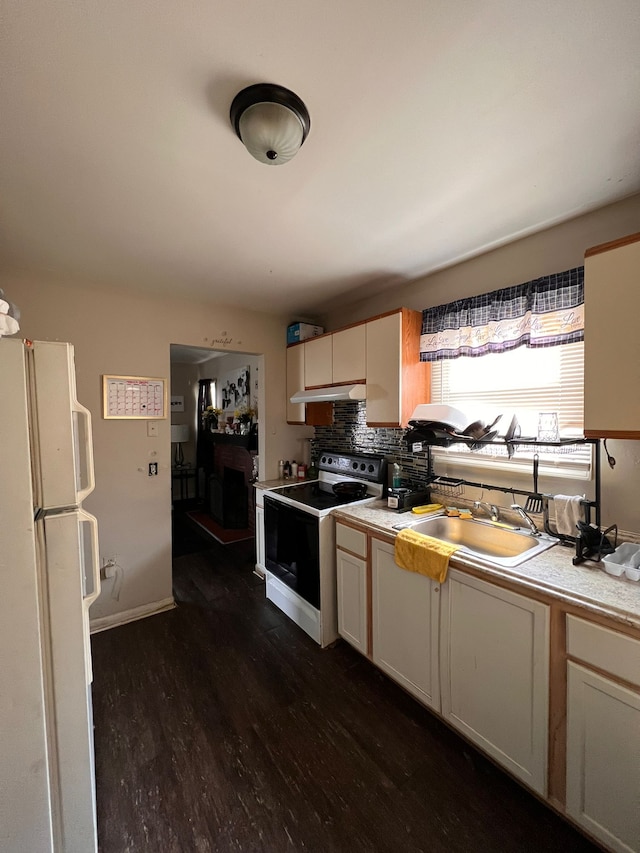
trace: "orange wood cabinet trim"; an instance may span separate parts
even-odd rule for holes
[[[367,559],[363,555],[341,545],[336,545],[336,549],[356,558],[360,560],[364,560]],[[343,526],[348,526],[347,524]]]
[[[367,535],[366,581],[366,589],[367,627],[367,656],[372,662],[373,658],[373,605],[372,582],[372,558],[371,537]]]
[[[605,243],[590,248],[585,251],[585,258],[591,257],[598,254],[602,253],[630,244],[640,241],[640,232],[636,232],[636,233]]]
[[[604,430],[591,430],[584,430],[585,438],[602,438],[628,440],[640,440],[640,430],[634,431]]]
[[[548,797],[564,808],[566,799],[566,721],[567,699],[566,636],[566,611],[556,603],[551,605],[550,615],[549,682],[548,777]]]
[[[430,402],[430,385],[431,363],[419,361],[419,344],[422,326],[422,312],[402,308],[402,391],[401,420],[402,426],[406,426],[417,405]]]
[[[354,384],[366,384],[366,380],[363,378],[359,379],[354,379],[346,381],[341,382],[331,383],[320,385],[313,385],[305,386],[305,390],[321,390],[327,388],[344,387],[348,387]]]

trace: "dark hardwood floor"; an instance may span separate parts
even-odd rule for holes
[[[253,574],[253,541],[225,546],[203,540],[181,522],[177,523],[173,581],[177,609],[93,636],[94,696],[99,844],[102,853],[210,853],[214,851],[309,851],[313,853],[494,851],[520,853],[544,851],[593,851],[595,847],[475,751],[343,642],[323,651],[264,598],[264,583]]]

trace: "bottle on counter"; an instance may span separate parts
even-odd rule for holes
[[[283,478],[288,479],[291,475],[291,466],[288,460],[284,462],[283,474]]]
[[[291,477],[295,479],[298,475],[298,465],[297,463],[294,459],[291,464]]]
[[[303,462],[298,464],[297,476],[299,480],[304,480],[306,477],[306,466]]]
[[[280,459],[278,462],[278,478],[283,480],[284,476],[284,464],[285,466],[284,460]]]
[[[402,479],[401,477],[402,473],[402,469],[399,463],[394,462],[392,472],[392,488],[396,489],[401,487]]]

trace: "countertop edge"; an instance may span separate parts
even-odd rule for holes
[[[640,583],[610,576],[596,563],[587,563],[577,566],[572,563],[574,551],[558,544],[547,551],[513,568],[490,566],[460,553],[451,557],[451,566],[462,570],[469,569],[496,581],[503,581],[543,595],[586,612],[600,616],[636,631],[640,631]],[[374,535],[378,534],[390,539],[394,539],[398,532],[391,525],[398,522],[398,513],[388,510],[380,500],[374,500],[351,508],[347,506],[338,508],[331,513],[335,519],[358,525]],[[587,588],[583,591],[572,587],[571,582],[584,583]]]

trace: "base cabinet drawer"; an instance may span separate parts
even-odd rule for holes
[[[567,706],[567,814],[610,849],[623,853],[640,852],[640,693],[625,687],[601,675],[570,661],[568,665]]]

